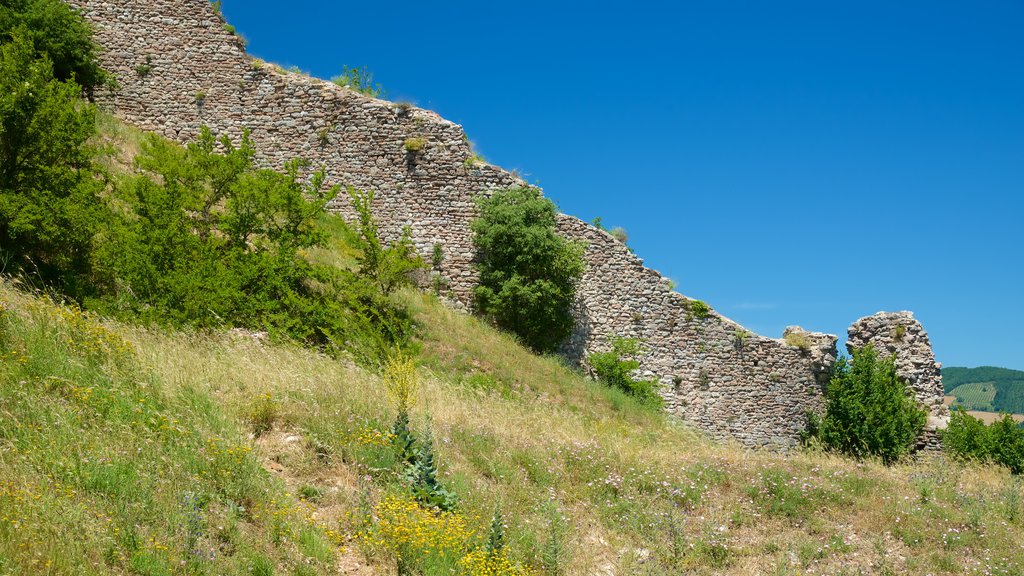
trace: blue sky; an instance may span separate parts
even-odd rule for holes
[[[673,278],[683,294],[708,301],[715,309],[763,335],[779,336],[788,323],[841,335],[856,318],[882,310],[913,310],[929,332],[938,358],[945,365],[999,365],[1024,370],[1024,260],[1021,227],[1024,209],[1024,4],[1018,0],[861,2],[632,2],[620,4],[553,2],[359,2],[224,0],[224,15],[248,40],[251,54],[328,79],[346,66],[368,66],[393,100],[410,100],[461,124],[489,162],[522,171],[567,213],[627,229],[630,244],[649,266]]]

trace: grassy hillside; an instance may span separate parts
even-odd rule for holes
[[[624,396],[581,378],[554,358],[535,358],[508,338],[418,292],[402,295],[422,325],[418,361],[422,388],[413,412],[413,429],[433,432],[441,477],[462,502],[444,523],[403,500],[401,480],[393,475],[385,439],[394,413],[377,375],[313,352],[238,332],[184,333],[105,322],[4,286],[0,373],[0,573],[97,573],[314,574],[346,569],[367,574],[394,573],[396,555],[416,558],[427,574],[445,572],[483,542],[494,506],[502,506],[510,559],[524,569],[549,574],[780,573],[1021,573],[1021,486],[1001,470],[929,460],[889,468],[815,453],[772,454],[712,443]],[[441,560],[430,565],[427,547]]]
[[[946,394],[957,397],[956,404],[970,410],[1017,413],[1024,413],[1024,371],[993,367],[966,368],[958,367],[942,368],[943,381]]]

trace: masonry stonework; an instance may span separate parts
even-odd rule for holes
[[[374,209],[385,240],[397,237],[403,226],[410,226],[418,251],[429,256],[435,243],[441,245],[445,257],[442,268],[454,300],[468,305],[475,280],[470,223],[476,214],[474,197],[481,193],[526,183],[498,167],[474,160],[463,129],[430,111],[368,97],[324,81],[294,74],[246,56],[243,44],[205,0],[68,0],[94,24],[104,66],[118,76],[118,91],[99,100],[126,122],[179,142],[191,141],[203,126],[236,139],[248,130],[264,165],[280,169],[288,159],[301,157],[326,170],[329,182],[377,191]],[[822,409],[821,385],[836,357],[836,336],[804,332],[789,341],[756,335],[712,310],[706,314],[688,298],[671,290],[669,282],[607,233],[571,216],[560,215],[558,227],[562,235],[585,242],[587,266],[575,305],[577,327],[561,352],[582,364],[589,353],[606,349],[610,336],[640,337],[647,347],[640,367],[645,376],[659,379],[668,410],[718,439],[735,439],[748,446],[789,447],[804,427],[806,411]],[[351,217],[346,197],[333,202],[330,208]],[[405,142],[413,138],[426,142],[420,151],[406,151]]]

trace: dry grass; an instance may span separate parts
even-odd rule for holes
[[[508,549],[514,561],[547,574],[618,574],[961,573],[1020,574],[1024,539],[1021,485],[1002,469],[958,464],[936,456],[889,467],[813,452],[767,453],[707,440],[670,418],[639,405],[618,392],[586,380],[554,358],[538,358],[478,320],[447,309],[431,297],[407,292],[400,296],[420,320],[419,401],[412,407],[414,430],[432,429],[442,478],[458,495],[469,527],[482,534],[499,502],[508,524]],[[360,573],[389,573],[395,568],[388,554],[361,558],[352,537],[381,494],[394,492],[398,480],[387,472],[385,435],[395,412],[382,379],[355,366],[294,346],[267,343],[239,332],[183,333],[107,322],[106,329],[131,343],[140,374],[149,374],[180,417],[252,448],[254,457],[299,498],[322,532],[301,553],[324,555],[323,542],[332,542],[333,558],[315,560],[320,567],[359,566]],[[74,534],[58,526],[69,519],[54,515],[52,553]],[[25,307],[27,299],[6,287],[1,295],[14,312]],[[7,481],[39,483],[23,465]],[[245,538],[270,538],[266,529],[255,525]],[[254,412],[274,416],[259,419],[261,436],[254,434]],[[4,439],[0,437],[0,461],[4,460]],[[104,566],[95,552],[94,566]]]
[[[708,441],[678,423],[633,403],[629,398],[581,378],[554,358],[538,358],[478,321],[447,309],[426,296],[405,294],[424,328],[420,356],[422,382],[421,399],[414,411],[414,427],[433,429],[443,475],[483,525],[495,503],[500,502],[510,525],[511,546],[519,562],[541,567],[554,561],[564,573],[796,573],[957,573],[961,572],[1020,573],[1021,512],[1008,509],[1020,500],[1020,487],[1001,469],[958,465],[935,456],[889,468],[818,453],[772,454]],[[227,417],[243,420],[252,398],[269,393],[279,402],[279,427],[302,437],[307,456],[292,461],[289,475],[325,484],[333,473],[362,476],[371,471],[359,458],[357,436],[367,430],[385,431],[393,415],[383,384],[375,375],[306,350],[267,345],[234,335],[189,335],[123,327],[147,366],[178,386],[208,389],[226,409]],[[327,496],[322,505],[354,512],[358,495],[354,489]]]

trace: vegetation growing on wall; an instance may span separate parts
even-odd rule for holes
[[[384,98],[384,90],[380,84],[374,82],[374,77],[367,67],[356,68],[345,65],[340,75],[331,78],[331,82],[344,87],[349,88],[365,95],[377,98]]]
[[[480,281],[474,292],[476,311],[491,319],[499,326],[517,335],[535,351],[552,351],[572,332],[573,318],[570,308],[578,282],[584,270],[583,247],[559,236],[555,231],[556,211],[553,202],[542,197],[538,189],[529,187],[505,189],[479,199],[480,217],[471,224],[479,257],[477,267],[480,273]]]

